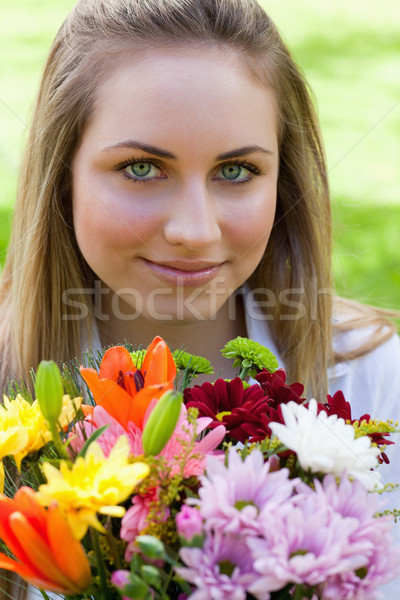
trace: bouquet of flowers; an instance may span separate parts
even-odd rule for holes
[[[162,338],[155,338],[146,350],[133,352],[122,346],[111,347],[97,363],[92,355],[90,364],[79,369],[86,386],[83,399],[77,388],[77,371],[65,367],[61,373],[53,362],[41,362],[34,379],[35,400],[24,389],[13,389],[0,407],[0,454],[1,466],[0,525],[0,568],[15,572],[47,598],[93,599],[194,600],[374,599],[379,586],[400,574],[400,549],[394,546],[392,531],[397,511],[382,513],[379,493],[385,490],[376,467],[387,458],[385,451],[389,434],[397,431],[397,423],[374,421],[368,414],[354,420],[341,391],[323,403],[305,399],[301,383],[288,384],[271,351],[250,340],[238,338],[229,342],[221,352],[239,368],[237,378],[192,386],[194,376],[213,373],[207,360],[181,351],[171,352]]]

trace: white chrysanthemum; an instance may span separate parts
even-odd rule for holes
[[[369,490],[382,487],[380,476],[376,471],[370,471],[378,465],[379,448],[371,445],[370,439],[366,436],[355,439],[355,433],[354,428],[336,415],[328,416],[323,410],[317,415],[317,402],[313,398],[307,406],[291,402],[281,405],[282,413],[285,424],[271,423],[270,427],[272,431],[286,447],[294,451],[297,455],[300,464],[303,469],[318,473],[330,473],[336,476],[341,476],[345,470],[348,476],[359,481]]]

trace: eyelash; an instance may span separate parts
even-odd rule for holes
[[[135,179],[124,172],[124,169],[133,164],[142,162],[150,164],[161,170],[162,166],[161,162],[153,158],[141,157],[136,157],[117,164],[114,168],[114,170],[120,173],[123,178],[133,183],[141,183],[146,184],[155,180],[149,179]],[[256,177],[263,174],[262,170],[253,164],[245,160],[233,159],[219,165],[218,170],[222,169],[223,167],[231,165],[237,165],[246,169],[252,174],[246,179],[239,181],[230,181],[227,179],[224,181],[237,185],[246,183],[252,180]]]
[[[226,166],[233,165],[237,165],[246,169],[252,174],[247,178],[240,181],[236,181],[232,180],[233,181],[226,180],[224,181],[237,185],[246,183],[252,180],[256,177],[263,174],[262,170],[254,164],[250,163],[245,160],[236,159],[232,159],[223,163],[219,165],[218,170],[219,170]]]
[[[124,172],[127,167],[135,163],[139,163],[141,162],[150,164],[161,170],[162,165],[160,161],[154,159],[150,159],[146,157],[142,157],[136,158],[137,157],[124,161],[115,166],[114,170],[120,173],[123,178],[133,183],[147,183],[152,181],[151,179],[145,180],[147,179],[135,179]]]

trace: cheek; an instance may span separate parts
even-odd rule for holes
[[[255,206],[250,203],[245,210],[238,211],[230,221],[229,230],[228,234],[230,239],[240,252],[247,256],[252,257],[263,254],[269,238],[274,221],[276,204],[275,199],[271,199],[271,201],[262,203]]]
[[[75,190],[73,201],[73,221],[76,238],[83,254],[88,254],[92,256],[109,256],[115,252],[119,252],[123,254],[141,244],[141,242],[149,238],[154,227],[154,218],[152,219],[136,206],[132,203],[127,202],[117,194],[105,194],[103,189],[101,194],[91,193],[78,186]]]
[[[115,263],[117,256],[123,257],[123,248],[126,247],[129,234],[129,228],[125,222],[95,195],[77,189],[73,201],[73,221],[75,234],[79,248],[85,260],[95,273],[103,280],[104,271],[110,263]]]
[[[91,258],[102,255],[104,251],[104,247],[108,245],[109,241],[115,233],[113,223],[113,219],[111,219],[109,214],[105,214],[106,211],[100,209],[94,208],[95,204],[86,197],[80,195],[76,195],[73,204],[73,220],[75,233],[77,241],[83,255],[89,264],[91,263]]]

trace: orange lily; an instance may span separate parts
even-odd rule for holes
[[[101,406],[126,429],[130,421],[142,428],[145,415],[152,400],[161,398],[164,392],[173,388],[173,384],[176,374],[176,369],[173,357],[166,343],[161,337],[156,336],[148,348],[141,369],[137,369],[127,349],[121,346],[110,347],[105,353],[100,366],[99,373],[94,369],[81,367],[80,372],[92,393],[96,404]]]
[[[0,494],[0,537],[14,555],[15,560],[0,552],[0,568],[16,572],[29,583],[42,589],[69,595],[81,593],[89,586],[91,579],[91,570],[83,548],[79,541],[74,538],[64,517],[56,504],[51,505],[48,510],[38,504],[35,491],[27,487],[21,487],[12,499]]]

